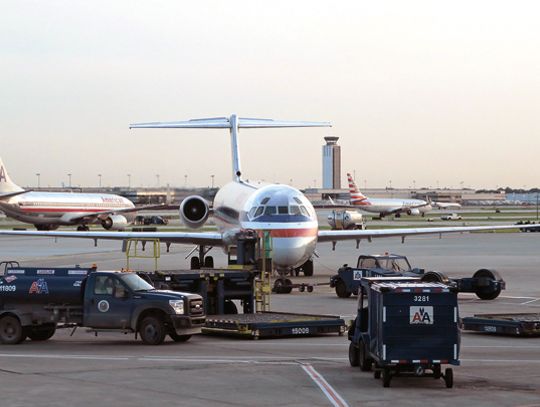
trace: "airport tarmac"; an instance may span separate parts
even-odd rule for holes
[[[454,368],[454,389],[446,389],[442,380],[422,378],[395,378],[387,390],[369,373],[350,367],[347,356],[348,342],[346,336],[305,337],[253,341],[200,335],[180,344],[169,341],[158,347],[145,346],[130,335],[108,334],[95,337],[79,328],[72,337],[69,330],[59,330],[51,340],[42,343],[27,341],[20,345],[0,347],[0,379],[3,385],[0,406],[86,406],[91,404],[125,406],[193,406],[207,405],[316,406],[341,405],[384,406],[388,405],[415,406],[422,404],[432,406],[464,405],[469,406],[540,406],[540,338],[514,338],[464,332],[462,336],[461,366]],[[352,242],[340,243],[333,252],[330,244],[318,245],[314,278],[298,277],[297,281],[326,282],[342,263],[355,264],[358,254],[391,252],[407,255],[414,266],[443,271],[452,276],[471,276],[478,268],[495,268],[507,282],[507,289],[494,301],[482,301],[469,294],[460,295],[460,316],[499,312],[540,312],[540,233],[483,233],[471,234],[408,238],[403,245],[399,238],[362,242],[358,251]],[[96,248],[89,240],[1,237],[0,242],[0,260],[19,260],[27,266],[86,266],[96,263],[101,270],[124,267],[126,262],[118,242],[100,242]],[[328,286],[316,287],[315,292],[272,296],[271,308],[278,311],[332,314],[352,318],[356,308],[356,298],[339,299]],[[190,246],[172,245],[170,254],[163,252],[158,264],[161,269],[187,268]],[[147,259],[133,262],[136,268],[151,270],[154,262]],[[216,266],[224,266],[226,259],[221,251],[213,249]]]

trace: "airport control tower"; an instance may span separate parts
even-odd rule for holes
[[[326,143],[323,147],[323,183],[322,187],[325,189],[341,189],[341,153],[340,146],[336,144],[339,137],[331,136],[324,137]]]

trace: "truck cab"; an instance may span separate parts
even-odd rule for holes
[[[168,334],[174,341],[182,342],[189,339],[191,335],[200,333],[205,321],[205,316],[202,297],[197,294],[160,290],[156,289],[135,273],[115,271],[97,271],[93,269],[69,268],[43,269],[42,268],[6,268],[4,275],[0,277],[0,284],[8,288],[0,291],[0,342],[9,344],[22,342],[26,337],[35,340],[42,340],[50,338],[58,327],[83,326],[94,332],[113,332],[134,333],[141,336],[144,343],[155,345],[162,343]]]

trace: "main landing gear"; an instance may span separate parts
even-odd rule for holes
[[[279,276],[274,282],[272,292],[279,294],[288,294],[292,292],[293,288],[298,287],[301,292],[305,291],[312,292],[313,290],[313,285],[309,284],[294,284],[290,279],[285,277],[289,274],[297,276],[302,272],[307,277],[313,276],[313,260],[309,259],[302,265],[292,270],[276,270]]]
[[[84,225],[80,225],[77,227],[77,231],[89,231],[89,227],[88,226],[83,224]]]
[[[199,245],[190,252],[186,258],[198,250],[198,256],[192,256],[190,260],[190,269],[197,270],[203,268],[214,268],[214,260],[212,256],[207,256],[207,253],[213,248],[211,247],[207,248],[203,245]]]

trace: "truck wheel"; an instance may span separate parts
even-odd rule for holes
[[[383,368],[382,375],[382,377],[383,387],[388,388],[386,387],[390,387],[391,377],[391,373],[389,368]]]
[[[157,345],[162,344],[164,340],[166,335],[166,330],[164,324],[162,320],[156,317],[152,316],[148,316],[143,319],[139,327],[139,333],[143,342],[149,345]]]
[[[362,340],[359,344],[359,362],[361,371],[371,371],[372,367],[372,360],[367,353],[365,344]]]
[[[293,289],[292,284],[293,286],[293,282],[289,279],[288,278],[284,280],[285,284],[283,288],[285,294],[287,294],[291,293]]]
[[[446,387],[448,388],[452,388],[453,386],[453,372],[452,368],[448,368],[446,369],[445,370],[444,379]]]
[[[342,298],[346,298],[350,297],[352,293],[348,291],[344,282],[342,279],[338,279],[335,284],[335,290],[338,297]]]
[[[169,335],[173,341],[178,342],[184,342],[188,341],[191,337],[193,335],[178,335],[176,332],[172,331],[168,333],[170,334]]]
[[[489,290],[488,287],[480,286],[477,288],[475,293],[480,299],[485,300],[492,300],[498,297],[501,292],[501,286],[499,285],[497,289],[493,290]],[[476,279],[489,279],[493,281],[501,280],[500,276],[494,271],[487,269],[480,269],[474,273],[473,278]]]
[[[359,366],[360,362],[359,361],[359,351],[357,346],[351,341],[349,347],[349,361],[351,366],[354,367]]]
[[[35,327],[31,327],[28,331],[27,336],[33,341],[44,341],[49,339],[55,334],[56,328],[56,324],[43,324],[45,325]]]
[[[7,315],[0,319],[0,342],[4,344],[17,344],[25,340],[26,336],[19,320],[16,316]]]
[[[375,370],[374,371],[374,378],[376,379],[380,379],[381,377],[381,370],[379,369]]]

